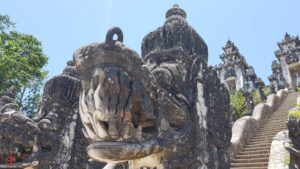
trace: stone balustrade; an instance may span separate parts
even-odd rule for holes
[[[266,102],[256,105],[253,111],[253,112],[252,116],[245,116],[239,119],[233,124],[232,131],[231,145],[229,149],[230,157],[233,158],[244,146],[252,137],[255,133],[258,128],[262,126],[270,116],[273,112],[273,111],[277,109],[281,102],[284,100],[288,93],[288,89],[281,89],[275,94],[270,94],[267,98]]]

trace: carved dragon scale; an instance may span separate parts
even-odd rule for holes
[[[28,156],[22,160],[33,165],[33,161],[38,162],[37,168],[120,168],[141,169],[145,168],[158,169],[194,169],[198,168],[219,169],[229,169],[230,160],[227,152],[231,136],[229,96],[227,89],[220,82],[215,71],[207,65],[208,55],[207,45],[194,29],[187,24],[185,11],[175,4],[166,14],[166,20],[163,26],[150,33],[142,41],[142,57],[123,44],[123,34],[120,28],[116,27],[109,29],[104,43],[94,43],[77,49],[74,53],[73,61],[69,62],[63,74],[53,78],[46,84],[42,103],[37,117],[30,119],[17,112],[16,107],[12,106],[10,94],[4,95],[0,100],[0,129],[4,131],[0,135],[0,153],[12,151],[15,146],[26,148]],[[7,142],[8,138],[12,144],[9,150]],[[117,40],[113,40],[113,36],[117,36]]]

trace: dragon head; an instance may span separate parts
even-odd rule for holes
[[[111,163],[128,162],[130,168],[148,167],[153,168],[188,168],[198,166],[207,166],[214,169],[217,163],[213,161],[222,161],[222,165],[229,165],[228,156],[226,152],[230,142],[231,132],[229,121],[229,97],[228,92],[220,82],[215,71],[207,66],[207,46],[201,37],[186,23],[186,13],[176,5],[166,13],[166,21],[163,26],[152,32],[143,39],[142,48],[142,58],[137,53],[123,45],[123,34],[120,28],[116,27],[109,29],[104,43],[95,43],[79,48],[74,54],[75,67],[82,82],[82,89],[79,102],[80,116],[84,126],[83,133],[88,138],[90,143],[86,150],[88,154],[93,160]],[[117,40],[113,40],[114,35],[117,35]]]
[[[174,99],[171,94],[157,85],[153,74],[144,64],[143,60],[139,57],[137,53],[125,47],[122,43],[122,31],[118,28],[113,28],[107,32],[106,43],[94,44],[80,48],[75,52],[74,57],[76,64],[76,68],[81,77],[83,89],[80,96],[80,112],[81,118],[85,127],[84,130],[85,136],[91,140],[91,143],[87,149],[88,154],[94,159],[107,162],[114,161],[118,162],[132,160],[145,157],[154,154],[165,152],[166,148],[172,146],[161,139],[168,137],[170,143],[183,136],[179,131],[184,125],[187,118],[186,112],[177,104],[173,101]],[[118,41],[112,41],[112,35],[118,34]]]

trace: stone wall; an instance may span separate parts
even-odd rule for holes
[[[288,131],[279,131],[273,139],[271,146],[270,154],[269,159],[268,169],[289,169],[289,165],[288,164],[290,156],[288,151],[284,148],[284,143],[286,139],[288,136]]]
[[[288,91],[287,89],[282,89],[277,92],[277,94],[272,94],[268,96],[266,102],[256,105],[253,111],[253,112],[252,116],[245,116],[239,119],[233,124],[232,131],[231,145],[229,149],[230,155],[232,159],[244,146],[251,138],[255,133],[258,128],[268,119],[273,112],[277,108],[287,95]]]
[[[278,169],[299,169],[300,167],[300,121],[296,114],[299,112],[300,108],[300,97],[298,97],[297,100],[297,106],[293,108],[289,111],[288,120],[286,124],[288,130],[282,131],[277,134],[273,139],[270,152],[268,168],[271,169],[275,168]]]

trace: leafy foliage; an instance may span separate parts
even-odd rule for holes
[[[290,110],[288,114],[289,117],[293,117],[299,119],[300,119],[300,109],[298,108],[294,110]]]
[[[242,117],[244,113],[246,110],[245,106],[246,102],[246,98],[244,97],[242,92],[241,91],[237,91],[235,92],[234,92],[230,95],[230,99],[231,105],[235,113],[237,118],[238,118]]]
[[[35,111],[39,94],[43,79],[47,76],[47,72],[42,69],[47,63],[48,59],[44,54],[42,50],[41,43],[36,38],[31,35],[19,33],[15,31],[5,32],[3,29],[0,35],[0,94],[7,90],[9,87],[13,86],[18,90],[16,101],[19,105],[21,110],[30,116]],[[0,30],[5,28],[9,28],[9,26],[12,22],[7,18],[1,21],[2,16],[0,14]]]
[[[4,32],[4,31],[9,29],[11,28],[15,28],[15,23],[11,21],[8,15],[0,15],[0,32]]]
[[[251,93],[253,98],[254,105],[256,105],[260,103],[262,103],[262,101],[260,97],[259,91],[257,90],[256,90]]]
[[[266,96],[270,95],[271,93],[272,95],[270,87],[265,87],[263,90]]]
[[[41,98],[40,91],[43,85],[43,83],[42,79],[35,79],[31,81],[31,83],[26,86],[22,86],[17,94],[16,98],[16,102],[19,106],[20,107],[20,111],[24,113],[29,117],[33,117],[36,114],[38,106],[37,108],[37,106]]]
[[[284,166],[288,166],[290,164],[291,160],[290,154],[287,154],[289,155],[285,157],[283,161]]]

